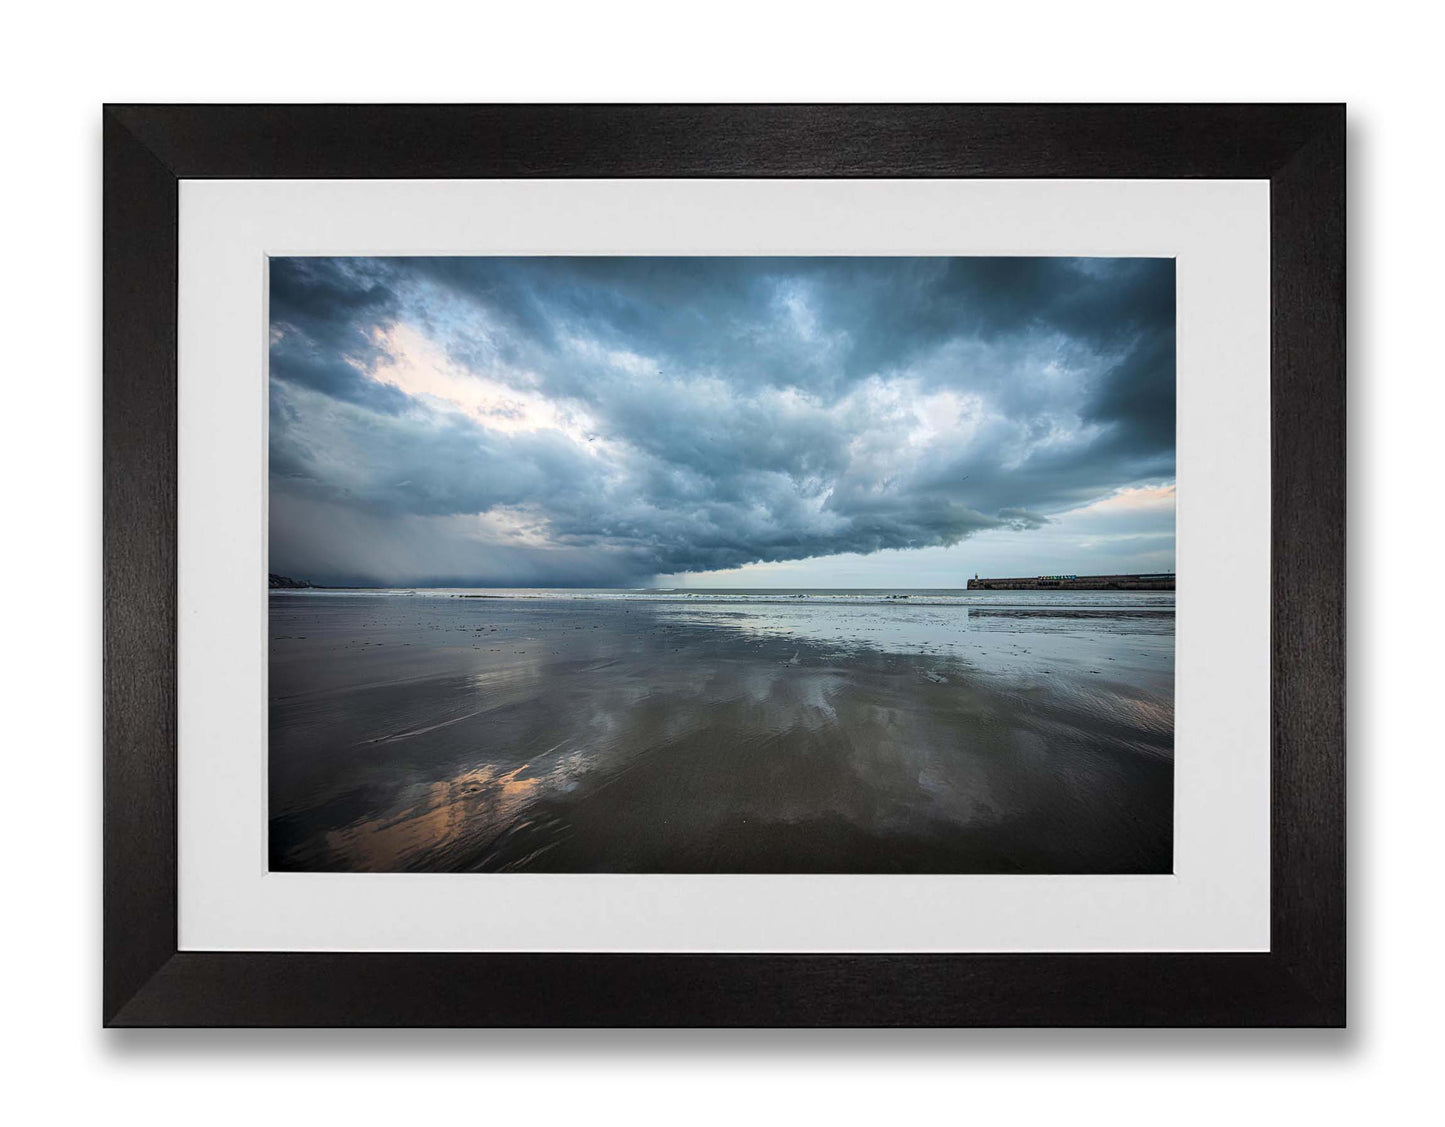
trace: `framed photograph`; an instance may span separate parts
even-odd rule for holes
[[[1344,1023],[1344,107],[1336,106],[145,106],[105,108],[105,1023],[112,1026],[803,1025],[1338,1026]]]

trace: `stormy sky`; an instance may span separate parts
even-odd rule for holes
[[[1174,567],[1175,386],[1174,263],[1166,259],[952,258],[272,258],[270,265],[270,570],[329,585],[501,585],[961,586],[970,575],[1162,570]]]

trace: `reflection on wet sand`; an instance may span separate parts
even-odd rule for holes
[[[728,872],[1168,872],[1172,866],[1172,617],[1133,627],[1116,615],[1055,632],[978,630],[938,609],[863,608],[827,622],[790,607],[784,615],[612,601],[486,600],[361,596],[272,598],[271,866],[280,870]],[[891,623],[907,637],[893,643],[868,630]]]
[[[541,780],[518,778],[526,765],[503,774],[491,766],[478,767],[453,778],[427,784],[415,804],[393,817],[374,817],[326,834],[326,849],[339,856],[353,858],[359,868],[375,871],[392,871],[406,867],[407,860],[415,855],[445,856],[472,836],[494,834],[517,819]]]

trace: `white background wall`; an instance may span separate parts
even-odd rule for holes
[[[1440,391],[1439,45],[1416,5],[1028,3],[976,9],[954,4],[679,4],[253,3],[20,6],[6,13],[4,83],[3,401],[4,589],[4,857],[9,898],[3,955],[6,1104],[22,1122],[88,1121],[241,1123],[347,1119],[751,1121],[1215,1122],[1283,1117],[1325,1123],[1424,1116],[1434,1106],[1441,993],[1439,922],[1440,733],[1425,708],[1439,695],[1439,588],[1419,573],[1439,565]],[[99,497],[100,102],[111,101],[662,100],[1349,100],[1350,118],[1351,766],[1351,1026],[1349,1032],[706,1032],[696,1033],[102,1032],[99,1028]]]

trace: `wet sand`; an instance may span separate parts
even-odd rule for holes
[[[316,592],[273,592],[270,603],[270,864],[273,871],[511,871],[681,873],[1158,873],[1172,870],[1173,597],[987,591],[964,599],[958,594],[727,597],[533,593],[470,599],[457,592]]]

